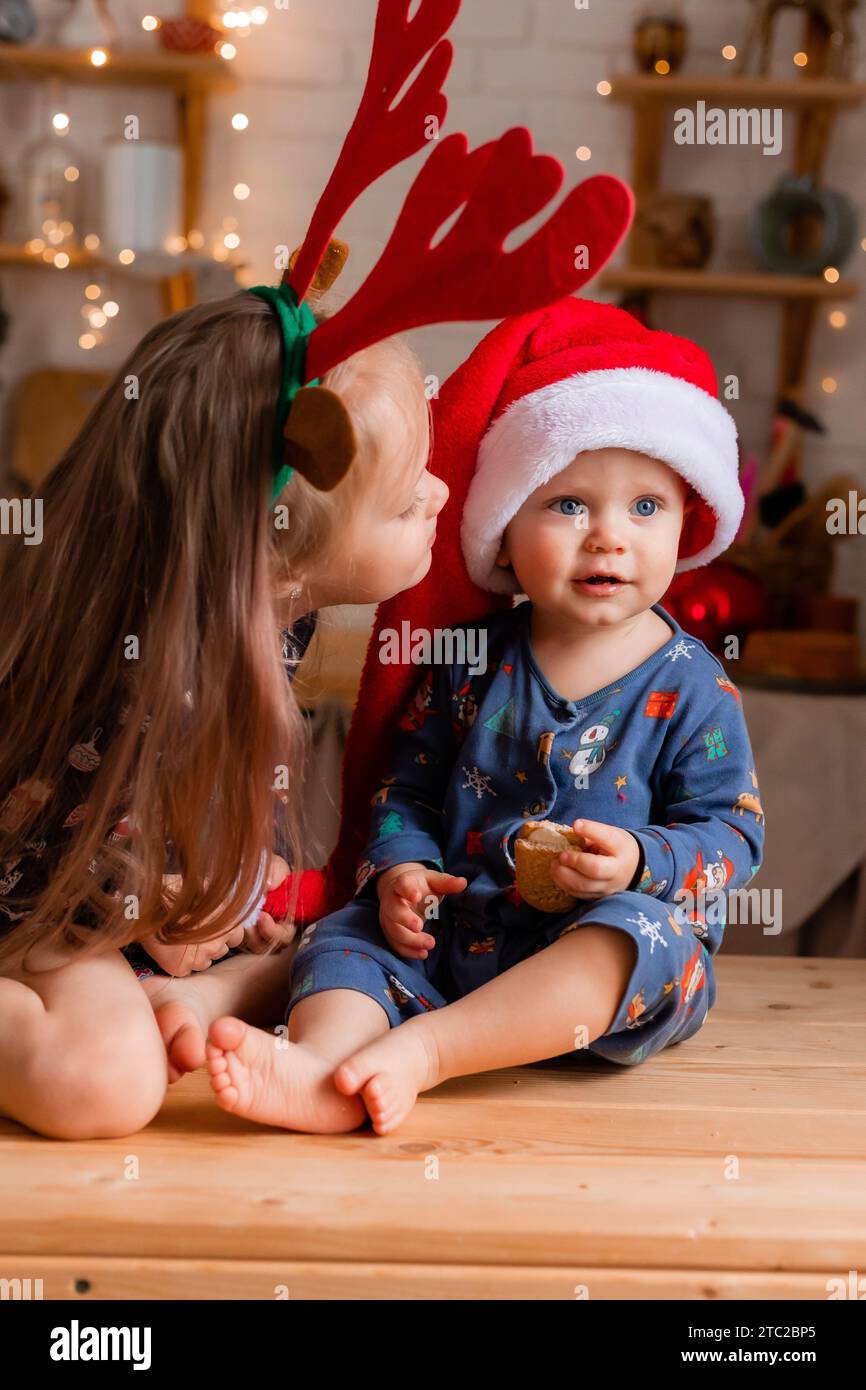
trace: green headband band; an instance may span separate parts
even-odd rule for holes
[[[252,288],[248,291],[267,301],[277,313],[280,325],[283,348],[283,375],[276,411],[273,442],[273,466],[275,475],[271,499],[271,507],[295,470],[284,461],[285,451],[284,428],[294,397],[302,387],[318,385],[318,380],[304,382],[307,346],[310,334],[317,326],[316,319],[305,300],[298,304],[295,291],[285,282],[277,287],[261,285]]]

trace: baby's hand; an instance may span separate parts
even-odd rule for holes
[[[418,913],[424,898],[433,895],[439,900],[444,894],[462,892],[467,886],[467,879],[437,871],[418,863],[405,863],[393,867],[378,877],[377,886],[380,902],[380,924],[384,934],[395,953],[406,959],[425,959],[435,944],[435,938],[424,932],[424,918]]]
[[[590,849],[565,851],[558,855],[551,865],[551,877],[557,885],[575,897],[583,899],[599,899],[627,889],[640,861],[640,846],[634,836],[620,828],[603,823],[586,820],[576,820],[573,824],[574,831],[590,844]]]

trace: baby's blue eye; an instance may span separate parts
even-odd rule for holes
[[[640,499],[634,504],[636,509],[640,509],[637,513],[642,516],[650,516],[654,515],[657,508],[657,504],[654,498],[650,497],[645,497]],[[651,510],[642,510],[648,506]]]
[[[561,509],[560,514],[566,515],[572,517],[579,515],[585,510],[585,505],[574,498],[561,498],[556,500],[550,505],[554,509]]]

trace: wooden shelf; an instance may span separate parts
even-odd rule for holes
[[[628,266],[605,271],[601,279],[601,287],[624,291],[646,291],[688,294],[713,294],[741,297],[812,301],[821,300],[849,300],[855,298],[860,287],[854,282],[841,280],[832,285],[820,277],[783,275],[755,272],[719,272],[700,270]]]
[[[663,153],[667,146],[668,108],[675,103],[687,105],[702,101],[711,106],[734,109],[785,107],[793,108],[794,139],[789,142],[791,172],[800,177],[811,176],[820,182],[834,125],[840,112],[866,101],[866,84],[827,76],[830,56],[829,35],[813,13],[804,16],[802,49],[809,54],[809,65],[788,79],[759,75],[680,73],[622,73],[611,75],[609,99],[631,106],[633,136],[631,183],[639,211],[661,189]],[[775,393],[799,401],[805,392],[807,363],[817,315],[822,303],[854,299],[860,286],[844,279],[831,285],[820,276],[775,275],[759,271],[723,271],[655,268],[647,264],[655,258],[651,235],[637,218],[626,245],[627,265],[609,269],[601,278],[602,287],[626,292],[667,293],[751,298],[780,305],[779,357]],[[806,234],[802,226],[793,227],[794,249],[803,250]]]
[[[114,274],[144,279],[159,279],[186,271],[193,272],[217,266],[233,273],[247,262],[217,261],[212,257],[194,252],[184,252],[179,254],[138,252],[133,263],[125,265],[114,257],[80,247],[61,246],[56,249],[69,255],[69,265],[60,270],[50,261],[44,260],[41,253],[28,251],[23,244],[0,241],[0,266],[24,266],[37,270],[51,270],[59,272],[82,269],[107,270]]]
[[[650,74],[617,74],[608,78],[613,88],[607,99],[637,105],[649,101],[688,103],[699,100],[731,106],[770,105],[807,107],[822,103],[855,106],[866,100],[866,84],[819,77],[784,79],[703,74],[678,73],[665,76]]]
[[[100,67],[90,62],[91,49],[52,48],[0,44],[0,77],[34,81],[55,77],[74,83],[106,83],[114,85],[157,86],[180,90],[210,90],[235,86],[229,63],[214,54],[176,54],[159,50],[114,49],[99,44],[109,56],[108,62]]]
[[[176,110],[179,143],[183,153],[183,230],[187,233],[198,225],[203,171],[207,96],[213,91],[230,89],[237,84],[228,63],[214,52],[203,54],[183,54],[164,51],[155,38],[152,46],[126,49],[100,43],[85,49],[31,45],[0,44],[0,80],[43,81],[57,78],[69,83],[161,88],[172,94]],[[210,258],[187,253],[178,256],[138,255],[132,266],[124,267],[115,259],[76,248],[61,247],[69,256],[68,269],[110,268],[114,272],[161,280],[164,313],[172,313],[196,302],[196,270],[213,263]],[[58,269],[21,245],[0,242],[0,266]],[[207,0],[185,0],[185,13],[192,18],[207,19]],[[109,60],[99,67],[90,62],[94,48],[102,48]]]

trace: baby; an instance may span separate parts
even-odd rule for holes
[[[582,1052],[631,1066],[698,1031],[716,997],[712,961],[721,941],[725,913],[706,910],[702,889],[733,889],[749,884],[762,859],[763,816],[740,696],[716,658],[659,604],[678,566],[701,563],[729,543],[741,515],[734,426],[709,387],[713,368],[694,344],[643,329],[621,310],[570,300],[548,312],[529,344],[545,384],[528,392],[507,381],[513,399],[483,437],[462,520],[462,545],[471,577],[484,589],[528,598],[473,625],[486,650],[486,669],[459,663],[431,667],[399,723],[388,774],[373,799],[373,818],[353,901],[306,930],[293,965],[287,1040],[224,1018],[211,1027],[207,1067],[223,1108],[264,1122],[317,1133],[352,1129],[369,1117],[380,1135],[398,1127],[421,1092],[455,1076]],[[549,879],[574,905],[546,912],[522,899],[514,863],[514,842],[528,819],[571,824],[584,845],[558,854]]]

